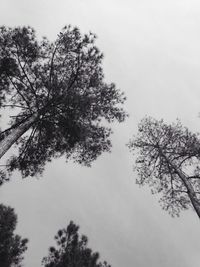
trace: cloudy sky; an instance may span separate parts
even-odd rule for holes
[[[112,153],[103,155],[93,164],[91,168],[81,167],[71,162],[66,164],[64,159],[55,160],[47,166],[43,178],[21,180],[18,174],[14,175],[12,181],[0,188],[0,201],[13,207],[18,215],[18,223],[17,232],[30,239],[29,247],[23,266],[30,267],[41,266],[41,259],[47,255],[49,246],[54,244],[53,238],[58,229],[65,227],[71,220],[80,225],[80,230],[89,237],[89,245],[95,250],[114,267],[195,267],[199,265],[200,238],[200,223],[198,217],[192,210],[181,213],[180,218],[172,218],[159,206],[157,197],[151,195],[148,187],[140,188],[135,184],[136,173],[132,171],[134,161],[125,145],[131,137],[137,130],[137,125],[141,118],[148,115],[158,118],[164,118],[168,123],[178,118],[193,131],[200,131],[200,76],[200,2],[196,0],[85,0],[0,0],[0,24],[10,26],[29,25],[35,28],[39,38],[44,35],[53,40],[61,28],[67,24],[77,25],[84,33],[91,31],[98,35],[97,45],[105,55],[104,62],[104,69],[107,82],[115,82],[125,93],[127,97],[126,108],[130,116],[125,123],[113,126],[114,132]]]

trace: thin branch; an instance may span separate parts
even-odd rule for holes
[[[190,155],[188,156],[181,161],[178,166],[179,169],[183,163],[187,160],[193,157],[194,157],[194,155]]]
[[[171,188],[173,192],[174,190],[173,181],[173,177],[174,178],[172,173],[171,172],[170,170],[170,178]],[[169,166],[168,165],[168,167],[169,167]]]
[[[177,193],[181,192],[179,193],[184,193],[188,194],[188,191],[176,189],[176,190],[173,191],[175,192],[179,192]]]
[[[41,133],[41,127],[39,127],[39,131],[37,143],[37,150],[38,148],[40,143]]]
[[[51,84],[52,75],[53,73],[53,67],[54,59],[56,52],[58,48],[58,44],[60,43],[57,43],[52,54],[50,68],[49,80],[49,84]]]
[[[188,179],[200,179],[200,176],[199,175],[196,175],[192,176],[188,176]]]
[[[15,107],[24,109],[28,109],[29,108],[22,106],[13,104],[11,105],[4,105],[1,107]]]
[[[15,118],[26,117],[26,114],[20,114],[15,116],[13,115],[8,117],[12,118]]]
[[[27,88],[28,88],[28,85],[21,79],[16,76],[12,77],[14,78],[22,84]]]
[[[30,86],[30,87],[32,90],[33,95],[35,96],[36,102],[37,104],[37,97],[38,97],[32,84],[25,70],[24,69],[24,68],[21,63],[19,59],[19,58],[18,56],[18,61],[21,68]]]
[[[68,85],[67,90],[70,90],[73,85],[75,82],[78,76],[80,68],[81,68],[82,64],[80,64],[80,56],[78,56],[78,65],[75,75],[73,72],[74,76],[74,77],[70,84]]]
[[[21,95],[21,93],[18,89],[16,85],[15,85],[9,75],[8,77],[13,86],[16,90],[18,93],[22,98],[26,104],[28,109],[29,109],[30,112],[32,112],[31,108],[28,101],[26,99],[23,95],[22,93]]]
[[[23,161],[25,157],[26,153],[30,143],[32,140],[34,136],[37,129],[37,126],[39,125],[37,125],[34,127],[33,128],[28,139],[22,152],[20,153],[19,158],[20,159],[21,157],[21,161]]]
[[[29,84],[33,94],[34,95],[36,100],[36,105],[37,103],[37,95],[33,86],[33,85],[30,80],[25,70],[24,69],[24,68],[21,63],[19,55],[19,51],[18,46],[16,43],[17,54],[16,52],[17,56],[17,60],[21,69],[25,76]]]
[[[58,47],[59,43],[59,41],[56,45],[52,54],[50,67],[49,82],[49,86],[47,98],[47,102],[48,102],[50,95],[52,87],[52,84],[51,86],[53,71],[54,59],[56,52],[59,46]]]

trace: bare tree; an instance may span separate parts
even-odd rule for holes
[[[184,210],[192,206],[200,218],[200,215],[200,144],[200,139],[198,138],[198,134],[191,133],[186,127],[183,127],[179,121],[170,125],[165,124],[162,120],[156,120],[152,118],[144,118],[139,125],[138,129],[138,134],[130,141],[128,145],[131,151],[133,151],[136,156],[135,168],[138,173],[137,183],[140,185],[148,184],[151,188],[153,193],[161,193],[162,195],[160,202],[165,210],[169,211],[170,215],[179,215],[180,210]]]

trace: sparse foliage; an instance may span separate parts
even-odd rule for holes
[[[26,239],[22,239],[19,235],[15,235],[14,232],[17,222],[17,217],[12,208],[0,204],[0,266],[3,267],[19,267],[22,265],[20,264],[23,259],[23,254],[27,249],[27,244],[28,240]]]
[[[99,253],[93,251],[89,248],[87,246],[88,241],[87,237],[83,235],[81,237],[78,232],[79,227],[71,221],[66,229],[59,230],[55,238],[58,247],[49,247],[49,256],[43,259],[43,263],[44,267],[101,267],[112,267],[106,262],[102,262],[104,263],[99,262]]]
[[[116,120],[120,122],[124,121],[126,114],[121,106],[124,102],[125,98],[123,94],[113,83],[105,84],[102,66],[102,54],[95,45],[95,34],[82,35],[76,27],[67,26],[59,33],[55,42],[51,42],[44,38],[39,42],[36,37],[35,32],[31,27],[14,28],[0,27],[0,108],[14,108],[15,114],[11,119],[9,128],[0,132],[0,158],[14,143],[18,149],[18,153],[9,159],[6,169],[11,172],[16,169],[20,170],[23,177],[35,175],[42,172],[46,162],[53,158],[65,155],[66,159],[70,158],[81,164],[90,165],[102,152],[110,151],[111,145],[110,137],[111,131],[107,124]]]
[[[198,216],[200,217],[200,150],[200,140],[197,134],[192,133],[178,121],[170,125],[165,124],[163,120],[158,121],[152,118],[144,118],[139,125],[138,130],[138,134],[129,144],[130,151],[133,151],[136,156],[135,168],[138,173],[137,183],[140,185],[148,184],[151,188],[152,193],[160,193],[162,196],[160,202],[165,210],[169,211],[170,215],[178,215],[181,210],[185,210],[192,206],[195,210]]]

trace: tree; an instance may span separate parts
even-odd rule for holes
[[[55,238],[57,244],[57,248],[53,247],[49,247],[49,256],[43,259],[42,263],[46,267],[103,267],[112,267],[104,261],[103,263],[99,262],[99,253],[93,251],[89,248],[87,246],[88,241],[87,237],[83,235],[81,237],[78,232],[79,227],[71,221],[66,229],[59,230]]]
[[[81,164],[90,165],[102,152],[110,151],[111,145],[110,137],[111,131],[107,124],[116,120],[120,122],[124,121],[126,114],[121,106],[125,100],[124,94],[112,83],[107,85],[104,81],[104,76],[102,68],[102,54],[95,45],[95,34],[82,35],[78,29],[67,26],[59,33],[55,42],[51,42],[44,38],[39,42],[36,38],[35,31],[30,27],[9,28],[2,26],[0,30],[0,108],[13,108],[14,116],[11,116],[10,127],[0,133],[0,158],[7,152],[14,143],[17,147],[17,154],[9,159],[6,168],[11,172],[16,169],[20,170],[23,177],[35,175],[42,172],[46,162],[53,158],[65,155],[66,159],[72,159]]]
[[[27,244],[28,240],[26,239],[22,239],[19,235],[15,235],[14,232],[17,222],[17,217],[12,208],[0,204],[0,266],[3,267],[20,267],[21,265],[20,264],[23,259],[23,254],[27,249]]]
[[[129,147],[136,155],[136,162],[135,167],[138,173],[137,183],[140,185],[148,184],[152,189],[152,193],[158,193],[162,194],[160,202],[165,210],[168,210],[171,215],[178,215],[181,210],[187,209],[192,206],[200,218],[200,169],[199,165],[200,161],[200,140],[197,134],[192,133],[178,121],[175,123],[168,125],[163,122],[163,120],[156,120],[152,118],[144,118],[139,125],[138,135],[129,143]]]

